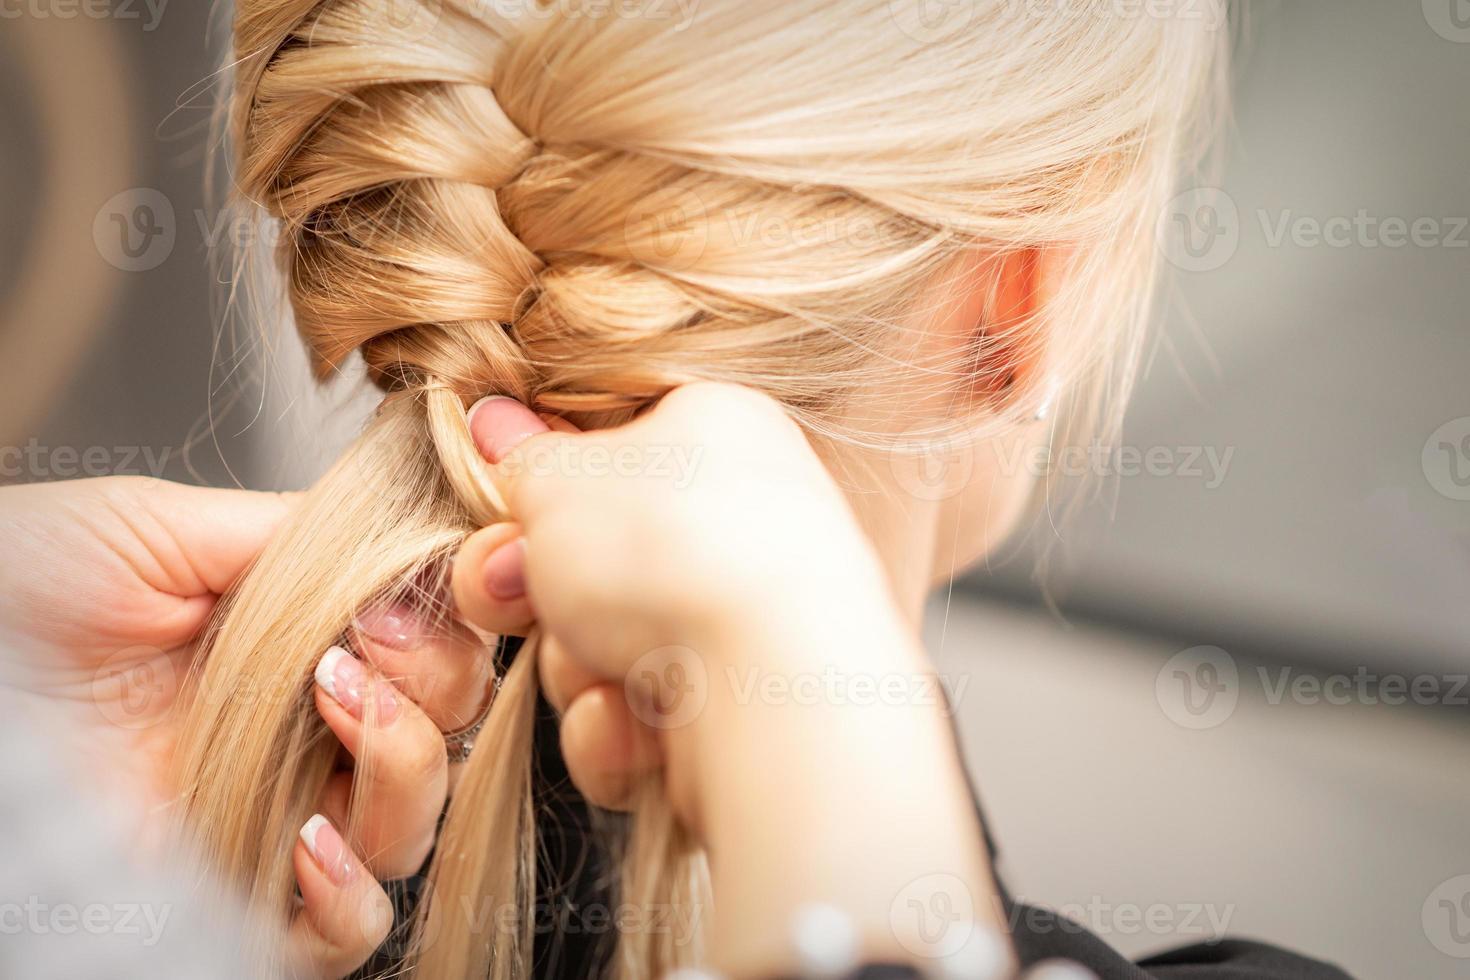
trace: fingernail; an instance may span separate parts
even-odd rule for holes
[[[356,865],[345,842],[325,817],[315,813],[301,828],[300,837],[313,858],[329,879],[339,886],[347,884],[355,875]]]
[[[341,646],[332,646],[318,663],[314,676],[317,684],[356,718],[363,721],[365,700],[368,695],[369,679],[364,664]],[[385,685],[371,685],[376,687],[377,709],[375,720],[378,724],[385,725],[397,718],[400,706],[398,697],[393,690]]]
[[[414,607],[407,603],[399,601],[391,601],[372,606],[357,616],[356,625],[360,631],[377,642],[398,649],[411,649],[420,645],[427,635],[423,620]]]
[[[532,436],[549,431],[547,424],[526,406],[514,399],[502,396],[491,396],[476,402],[468,411],[468,424],[473,438],[482,455],[492,464],[498,463],[512,450]]]
[[[525,593],[524,569],[525,565],[525,539],[521,537],[501,546],[493,551],[486,560],[483,571],[485,586],[492,597],[506,601],[521,598]]]

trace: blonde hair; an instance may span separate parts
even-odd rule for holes
[[[244,203],[280,225],[289,301],[321,378],[359,356],[387,395],[373,420],[231,595],[208,642],[179,750],[181,807],[221,875],[278,918],[292,902],[291,842],[329,776],[336,750],[310,703],[313,665],[364,605],[436,570],[470,529],[506,518],[466,433],[464,406],[486,394],[507,394],[586,426],[616,424],[682,382],[728,380],[768,392],[816,436],[872,446],[885,434],[842,409],[850,392],[892,392],[891,415],[902,417],[910,383],[945,392],[994,430],[1033,414],[1046,394],[997,370],[1005,345],[1036,342],[1030,330],[980,330],[972,347],[942,362],[915,356],[901,334],[927,284],[964,257],[1062,245],[1058,290],[1044,311],[1048,368],[1067,390],[1074,418],[1102,425],[1133,381],[1156,267],[1154,226],[1220,77],[1226,34],[1213,22],[1104,0],[976,0],[935,19],[923,4],[887,0],[705,0],[694,5],[515,0],[237,0],[231,134],[239,153],[232,179]],[[444,822],[407,968],[428,977],[528,975],[536,848],[531,768],[535,641],[512,664]],[[656,791],[647,793],[622,873],[626,900],[648,904],[703,901],[698,859]],[[649,976],[697,958],[698,950],[641,931],[622,936],[616,964],[624,976]],[[513,927],[486,934],[460,913],[489,901],[519,908]]]

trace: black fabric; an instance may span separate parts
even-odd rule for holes
[[[534,793],[539,844],[535,947],[535,977],[591,979],[607,971],[601,967],[610,961],[616,938],[613,929],[616,909],[612,904],[614,871],[604,842],[617,835],[622,816],[594,812],[572,786],[559,747],[558,721],[554,710],[543,700],[538,704]]]
[[[605,843],[615,836],[621,818],[593,810],[571,786],[561,749],[555,712],[543,701],[537,706],[534,797],[538,816],[538,894],[534,959],[537,980],[589,980],[607,975],[616,938],[612,927],[615,875]],[[996,885],[1023,967],[1050,959],[1072,960],[1088,968],[1102,980],[1351,980],[1337,967],[1259,943],[1232,940],[1189,946],[1133,963],[1083,927],[1046,909],[1015,902],[998,877]],[[388,942],[360,976],[391,975],[391,961],[403,951],[401,940]],[[411,911],[422,878],[388,886],[403,920]],[[900,967],[874,965],[856,975],[865,980],[905,980],[918,974]],[[974,805],[993,865],[998,852],[977,797]],[[510,641],[501,650],[502,661],[509,662],[519,648],[519,641]]]
[[[1123,957],[1093,933],[1051,911],[1015,902],[998,877],[996,882],[1019,958],[1025,967],[1050,959],[1069,959],[1087,967],[1102,980],[1352,980],[1336,967],[1266,945],[1236,940],[1190,946],[1134,963]],[[558,882],[557,899],[571,909],[606,909],[611,902],[609,864],[601,834],[579,837],[577,830],[593,828],[595,819],[588,804],[569,786],[555,721],[548,711],[537,724],[537,771],[546,782],[537,789],[538,798],[556,815],[555,828],[542,830],[542,853],[549,873]],[[613,937],[585,932],[567,935],[538,931],[536,959],[539,980],[580,980],[605,975]],[[999,852],[972,786],[977,816],[993,864]],[[876,965],[861,976],[904,978],[915,973]]]
[[[1087,929],[1050,909],[1016,902],[997,873],[994,881],[1018,957],[1024,968],[1049,959],[1070,960],[1088,968],[1101,980],[1352,980],[1337,967],[1265,944],[1230,939],[1187,946],[1132,963]],[[992,868],[997,867],[999,850],[973,783],[968,787]],[[961,745],[957,729],[952,730],[957,747]],[[956,714],[952,709],[947,713],[953,724]],[[963,748],[957,749],[963,765]]]

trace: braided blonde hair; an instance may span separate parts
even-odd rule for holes
[[[1045,310],[1048,364],[1084,425],[1105,424],[1134,377],[1156,264],[1154,226],[1223,64],[1220,23],[1186,15],[1218,5],[1190,2],[1175,17],[1127,10],[1111,0],[971,0],[936,20],[923,4],[883,0],[703,0],[692,5],[516,0],[236,0],[232,135],[239,152],[233,179],[243,201],[284,231],[281,255],[296,322],[322,378],[359,356],[388,396],[373,421],[231,596],[208,644],[179,755],[181,801],[216,870],[276,916],[291,904],[290,843],[329,774],[335,749],[310,704],[312,666],[364,604],[432,571],[471,528],[506,519],[464,429],[464,406],[485,394],[506,394],[585,426],[616,424],[682,382],[728,380],[768,392],[816,436],[873,446],[883,433],[842,409],[850,392],[891,392],[890,417],[906,413],[911,385],[952,390],[974,432],[998,431],[1035,412],[1046,392],[1011,385],[999,346],[1034,341],[1033,330],[980,331],[972,348],[936,362],[902,335],[924,287],[966,257],[1061,245],[1060,288]],[[408,968],[430,978],[528,975],[535,877],[530,765],[535,643],[512,666],[446,818]],[[651,903],[702,901],[697,859],[655,791],[648,794],[624,868],[626,896]],[[623,935],[617,964],[625,976],[651,976],[698,956],[661,935]],[[458,913],[490,898],[522,910],[512,926],[487,934]]]

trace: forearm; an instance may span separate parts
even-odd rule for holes
[[[793,929],[804,906],[835,906],[856,928],[863,960],[918,963],[963,947],[975,922],[999,929],[999,908],[980,830],[934,677],[916,641],[893,617],[871,611],[826,622],[774,618],[746,626],[733,641],[743,649],[708,680],[708,700],[698,720],[674,743],[673,767],[694,776],[687,790],[711,856],[716,902],[713,953],[717,967],[734,976],[772,976],[795,971]]]

